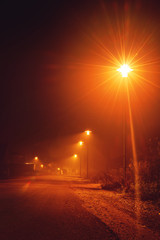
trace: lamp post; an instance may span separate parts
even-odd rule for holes
[[[127,92],[128,82],[126,81],[124,81],[125,87],[124,91],[125,89],[123,104],[123,161],[124,177],[124,183],[126,183],[126,110],[127,96]],[[128,73],[134,70],[130,68],[127,64],[123,64],[119,69],[117,69],[121,74],[123,78],[127,78],[128,77]]]
[[[76,159],[78,158],[78,155],[76,154],[75,153],[73,157]],[[76,175],[76,171],[75,169],[75,173]]]
[[[36,166],[39,160],[39,159],[36,155],[34,158],[34,172],[36,170]]]
[[[89,142],[87,138],[87,163],[86,161],[87,165],[87,179],[89,175]],[[92,131],[88,130],[85,131],[85,132],[87,136],[91,136],[90,135]]]
[[[79,159],[80,163],[80,178],[81,176],[81,161],[82,153]],[[82,147],[84,143],[83,141],[79,141],[79,145]]]

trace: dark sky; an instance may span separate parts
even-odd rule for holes
[[[98,65],[105,65],[105,61],[101,51],[98,50],[98,45],[101,41],[109,49],[114,52],[112,45],[112,40],[108,37],[112,31],[118,32],[117,23],[117,18],[121,25],[127,15],[135,34],[140,33],[147,38],[149,30],[153,30],[151,42],[156,53],[156,65],[160,50],[159,42],[160,30],[160,18],[158,1],[108,1],[104,0],[90,1],[57,1],[39,1],[35,2],[25,1],[18,2],[14,1],[1,1],[0,11],[1,21],[1,61],[0,74],[1,72],[0,103],[1,115],[0,120],[1,142],[35,142],[58,138],[56,136],[63,136],[80,132],[87,128],[94,129],[96,133],[101,135],[107,138],[116,136],[120,131],[121,121],[119,120],[121,107],[116,103],[111,111],[112,98],[106,85],[98,88],[95,87],[100,83],[101,70],[93,66]],[[145,96],[139,92],[137,94],[141,103],[139,111],[141,120],[135,118],[135,127],[143,129],[141,136],[160,135],[159,120],[159,89],[155,87]],[[158,85],[158,74],[154,79]],[[136,116],[138,115],[136,107],[134,106]],[[137,36],[138,41],[141,38]]]

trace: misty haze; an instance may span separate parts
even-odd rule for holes
[[[124,0],[60,1],[56,0],[51,2],[23,2],[4,1],[0,3],[1,15],[1,30],[0,107],[1,111],[0,122],[0,239],[32,240],[79,240],[133,240],[160,240],[160,103],[160,57],[160,26],[159,1]]]

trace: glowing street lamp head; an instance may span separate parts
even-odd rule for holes
[[[119,69],[116,70],[120,72],[121,72],[123,78],[124,77],[128,77],[128,73],[134,70],[130,68],[127,64],[123,64]]]
[[[80,141],[79,144],[81,147],[83,145],[83,141]]]
[[[89,130],[87,130],[85,131],[86,135],[90,135],[91,131]]]
[[[74,154],[74,158],[77,158],[77,154]]]
[[[36,156],[33,158],[36,160],[38,160],[38,157]]]

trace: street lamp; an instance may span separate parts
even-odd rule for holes
[[[91,131],[89,130],[87,130],[85,131],[86,135],[90,135],[91,133]]]
[[[124,184],[126,181],[126,100],[127,102],[126,98],[123,103],[124,104],[123,109],[123,115],[124,113],[123,118],[123,160],[124,176]],[[128,73],[134,70],[130,68],[129,65],[125,64],[124,64],[118,69],[116,70],[119,71],[121,74],[123,78],[127,78],[128,77]],[[127,94],[125,90],[125,95]],[[127,84],[127,82],[125,83]],[[127,87],[127,85],[125,86]]]
[[[79,159],[80,163],[80,178],[81,176],[81,162],[82,152],[81,155]],[[84,143],[83,141],[79,141],[79,145],[82,147]]]
[[[36,165],[38,164],[38,160],[39,160],[37,156],[35,156],[34,159],[34,172],[36,169]]]
[[[82,146],[83,145],[83,141],[79,141],[79,145]]]
[[[134,70],[130,68],[127,64],[123,64],[119,69],[116,70],[119,71],[122,75],[122,77],[128,77],[128,73]]]
[[[79,155],[75,154],[72,156],[76,159],[79,157],[77,156]],[[75,173],[76,173],[76,172],[75,171]]]
[[[88,179],[89,165],[89,161],[88,157],[89,153],[89,141],[87,141],[87,177]],[[87,136],[91,136],[90,135],[92,131],[88,130],[85,131],[85,132]]]

